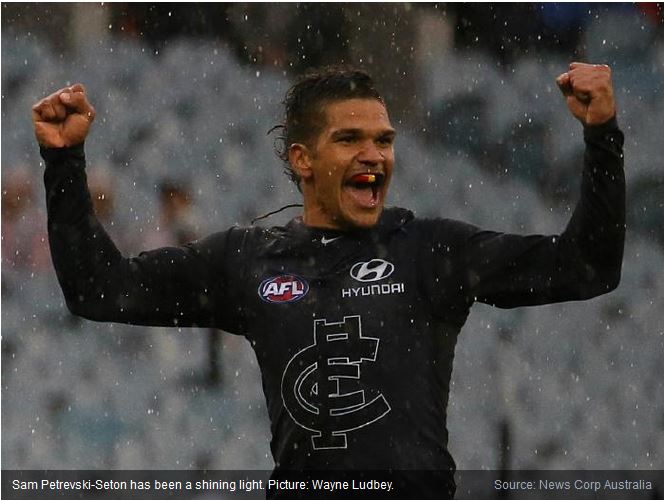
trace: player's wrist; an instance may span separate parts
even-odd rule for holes
[[[40,145],[40,156],[47,162],[54,162],[56,161],[74,157],[82,159],[84,158],[84,147],[85,141],[72,146],[64,147],[48,147]]]
[[[584,124],[584,130],[585,134],[590,133],[602,133],[619,129],[616,113],[612,117],[600,123],[594,124]]]

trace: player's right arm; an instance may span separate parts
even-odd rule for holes
[[[505,308],[546,304],[564,301],[589,299],[614,290],[620,282],[625,238],[625,185],[623,149],[624,137],[617,124],[615,103],[610,70],[607,66],[578,63],[571,63],[569,71],[556,78],[570,112],[582,124],[585,149],[579,200],[563,233],[547,235],[519,235],[483,230],[471,225],[456,222],[443,225],[438,229],[433,248],[447,250],[439,259],[438,279],[442,282],[457,283],[468,304],[478,301]]]
[[[83,144],[95,115],[82,85],[78,84],[60,90],[38,102],[31,110],[35,132],[46,167],[44,175],[47,202],[49,243],[54,266],[68,306],[73,313],[92,320],[148,325],[185,326],[189,325],[219,326],[214,307],[219,289],[224,287],[223,272],[215,264],[226,246],[227,234],[219,234],[186,246],[157,249],[132,258],[124,258],[95,216],[85,174],[85,160]]]

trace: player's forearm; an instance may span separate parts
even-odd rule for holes
[[[564,250],[561,254],[563,260],[578,260],[576,267],[580,290],[583,297],[590,297],[610,291],[618,285],[621,272],[625,233],[625,182],[623,168],[623,136],[614,119],[602,125],[585,128],[584,134],[586,146],[580,198],[571,220],[561,238],[560,244]],[[570,266],[571,262],[560,262],[560,269]]]
[[[92,310],[91,305],[98,302],[98,296],[103,296],[101,282],[105,281],[105,270],[112,270],[121,260],[122,256],[95,216],[86,180],[83,144],[69,148],[40,149],[46,164],[44,177],[48,215],[48,225],[49,241],[53,263],[68,306],[73,313],[91,318]]]

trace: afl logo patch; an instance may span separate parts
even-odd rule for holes
[[[279,303],[294,302],[303,298],[307,293],[309,289],[308,283],[301,278],[295,275],[281,275],[275,277],[269,278],[263,281],[258,288],[258,294],[262,300],[271,303]]]

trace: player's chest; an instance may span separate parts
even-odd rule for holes
[[[346,253],[322,252],[303,258],[266,256],[254,262],[251,282],[246,284],[247,292],[253,296],[252,301],[258,310],[269,316],[287,311],[310,315],[333,310],[354,310],[370,306],[375,310],[392,309],[396,303],[407,302],[417,294],[418,276],[418,267],[415,259],[402,249],[375,248],[363,251]]]

